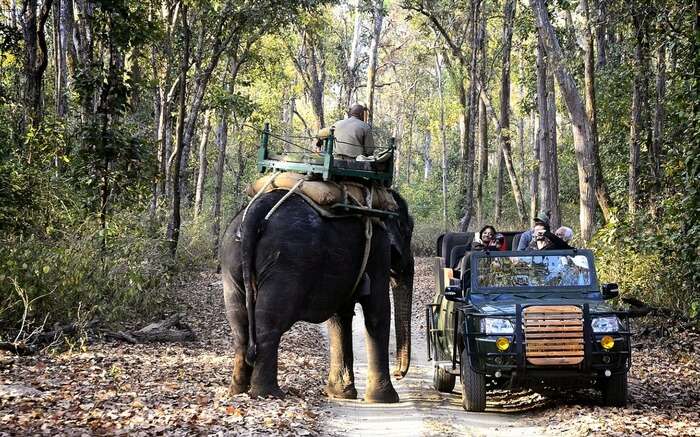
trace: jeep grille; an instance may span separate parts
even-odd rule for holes
[[[525,334],[526,354],[527,361],[534,365],[575,365],[581,363],[584,357],[583,338],[583,319],[581,307],[570,306],[528,306],[523,311],[523,330]]]

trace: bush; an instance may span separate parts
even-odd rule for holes
[[[109,238],[107,249],[102,248],[102,236],[93,230],[97,228],[97,223],[86,222],[82,227],[64,232],[62,237],[50,239],[33,237],[7,236],[0,241],[0,264],[2,271],[0,275],[0,331],[7,333],[17,330],[23,323],[25,333],[45,325],[95,317],[108,322],[136,314],[145,315],[150,314],[161,308],[167,296],[164,285],[169,281],[170,266],[162,260],[168,260],[167,249],[161,240],[150,237],[137,226],[114,226],[117,236]]]

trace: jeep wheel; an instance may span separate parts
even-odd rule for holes
[[[435,365],[433,376],[433,384],[435,389],[440,392],[447,393],[451,393],[455,387],[455,383],[456,379],[455,375],[449,373],[443,369]]]
[[[474,412],[481,412],[485,410],[486,400],[486,391],[485,376],[472,370],[469,364],[469,358],[465,350],[462,354],[461,359],[462,399],[463,408],[467,411]]]
[[[605,406],[624,407],[627,403],[628,390],[627,373],[622,373],[624,374],[613,375],[600,381],[602,388],[603,398]]]

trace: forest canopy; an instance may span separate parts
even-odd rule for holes
[[[540,211],[551,211],[553,226],[566,225],[576,230],[575,244],[595,250],[602,280],[618,282],[623,293],[695,318],[700,310],[700,150],[698,5],[680,1],[598,0],[565,1],[521,0],[176,1],[90,0],[0,1],[0,327],[2,338],[26,336],[50,324],[98,318],[115,322],[137,312],[148,314],[169,306],[167,287],[182,276],[218,267],[217,254],[223,227],[246,202],[245,188],[257,175],[256,161],[260,130],[267,121],[283,149],[303,152],[317,131],[345,117],[350,103],[365,103],[376,141],[381,146],[396,138],[394,186],[407,200],[416,222],[413,246],[419,256],[431,255],[436,237],[447,230],[475,230],[488,223],[500,230],[525,230]]]

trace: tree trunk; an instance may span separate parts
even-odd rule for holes
[[[371,125],[373,120],[375,87],[377,65],[378,49],[380,42],[381,33],[384,13],[383,6],[383,0],[375,0],[373,6],[373,18],[374,20],[372,38],[369,50],[369,61],[367,73],[367,86],[366,103],[368,111],[368,118],[367,122]]]
[[[204,186],[207,170],[207,148],[209,136],[211,128],[211,115],[207,113],[204,115],[205,121],[204,129],[201,135],[201,139],[199,147],[199,168],[196,186],[194,215],[197,217],[201,213],[203,201]]]
[[[537,109],[539,117],[539,123],[537,137],[539,162],[538,166],[539,178],[538,185],[539,209],[545,211],[550,210],[552,202],[551,196],[552,168],[552,158],[549,154],[551,147],[550,123],[551,119],[549,115],[548,93],[550,90],[547,83],[548,77],[547,65],[542,37],[538,36],[537,54],[536,58],[537,76]]]
[[[49,55],[46,42],[45,27],[52,4],[52,0],[44,0],[41,4],[36,0],[23,0],[21,18],[20,20],[24,42],[25,51],[24,70],[25,78],[24,101],[30,123],[24,123],[25,128],[29,125],[37,129],[43,117],[43,76],[48,64]],[[31,150],[27,156],[31,161]]]
[[[537,216],[539,203],[538,200],[539,172],[540,160],[538,132],[537,123],[536,110],[531,112],[532,138],[533,161],[530,176],[530,192],[529,190],[530,198],[530,211],[529,216],[533,217]]]
[[[172,213],[170,222],[168,227],[167,238],[170,248],[171,256],[175,258],[179,237],[181,220],[180,211],[181,196],[180,187],[180,171],[183,152],[183,144],[185,123],[186,85],[186,76],[189,65],[190,47],[190,35],[187,18],[187,6],[183,4],[182,10],[183,50],[180,68],[180,89],[178,99],[178,115],[176,133],[175,149],[172,156],[172,187],[173,191],[172,200]]]
[[[641,5],[634,3],[632,7],[632,20],[635,39],[634,58],[634,72],[630,118],[629,158],[628,167],[628,214],[634,215],[638,206],[639,190],[638,182],[640,175],[640,151],[643,134],[643,117],[645,97],[645,71],[644,67],[646,52],[645,32],[642,13],[639,9]]]
[[[67,71],[68,34],[66,12],[66,3],[70,0],[56,0],[54,7],[54,45],[56,53],[55,65],[56,75],[55,85],[56,101],[56,114],[59,119],[63,119],[66,115],[68,110],[67,91],[68,76]]]
[[[650,152],[650,158],[654,190],[658,193],[661,189],[662,174],[661,171],[661,161],[664,137],[665,100],[666,88],[666,49],[665,42],[662,41],[657,48],[657,71],[655,89],[655,105],[653,119],[653,125],[652,146]],[[656,205],[655,200],[651,204]]]
[[[362,13],[359,6],[360,2],[357,0],[355,7],[355,13],[353,30],[353,34],[348,61],[345,73],[345,82],[344,86],[345,90],[344,102],[344,110],[348,109],[352,103],[352,99],[356,88],[357,74],[357,67],[358,51],[361,32],[362,17]]]
[[[495,223],[499,222],[502,213],[503,181],[503,169],[506,161],[505,157],[507,153],[510,157],[512,172],[509,171],[516,203],[516,207],[521,221],[524,220],[524,211],[522,197],[512,161],[510,127],[510,90],[511,54],[513,27],[516,9],[516,0],[505,0],[503,12],[504,18],[502,41],[502,62],[500,96],[500,146],[497,161],[497,166],[495,218]]]
[[[607,20],[607,2],[610,0],[594,0],[594,4],[596,12],[595,34],[597,47],[597,68],[601,69],[605,67],[607,63],[607,30],[605,24]],[[590,20],[587,19],[590,15],[587,0],[583,0],[587,3],[584,8],[584,12],[587,16],[586,18],[588,22],[587,28],[590,30]]]
[[[227,110],[223,109],[219,111],[219,121],[216,133],[216,142],[218,151],[215,182],[212,226],[213,252],[214,258],[218,257],[219,246],[220,242],[221,222],[221,206],[224,170],[226,155],[226,150],[228,142],[228,117],[229,115]]]
[[[424,165],[423,180],[426,181],[430,178],[430,175],[432,171],[433,163],[430,154],[431,145],[432,139],[430,134],[427,130],[426,133],[423,144],[422,148],[422,152]]]
[[[479,20],[481,9],[481,0],[471,0],[469,35],[472,49],[469,67],[470,81],[468,95],[468,111],[466,115],[465,126],[465,134],[466,146],[463,176],[464,184],[463,199],[463,214],[459,223],[459,231],[466,232],[469,228],[473,213],[474,183],[475,128],[478,108],[477,101],[478,96],[477,81],[477,72],[478,52],[477,48],[481,46],[481,39],[482,37],[479,24]]]
[[[483,220],[483,186],[488,170],[488,124],[486,114],[486,108],[484,103],[480,101],[479,105],[478,122],[478,156],[477,181],[475,193],[476,213],[476,220],[480,225]]]
[[[440,102],[440,120],[441,142],[442,148],[441,155],[442,185],[441,183],[442,201],[442,208],[443,228],[446,232],[448,227],[447,206],[447,171],[448,167],[447,158],[447,147],[445,121],[445,112],[442,63],[440,61],[440,57],[436,50],[436,69]]]
[[[577,164],[579,188],[580,228],[584,242],[589,242],[593,234],[593,229],[596,207],[595,189],[596,185],[596,174],[594,169],[595,157],[590,124],[584,105],[573,78],[564,63],[562,50],[549,18],[545,5],[544,0],[530,0],[536,17],[536,24],[538,31],[542,38],[550,65],[554,67],[556,78],[565,101],[572,123],[575,153]]]
[[[588,0],[581,0],[581,4],[584,14],[584,27],[583,31],[584,37],[584,80],[586,100],[586,110],[591,126],[591,132],[595,158],[596,186],[596,196],[605,221],[608,222],[612,219],[611,202],[604,179],[599,153],[599,145],[597,127],[597,117],[595,79],[593,36],[590,21],[590,14]],[[596,30],[598,37],[599,50],[605,50],[604,37],[601,43],[600,34],[605,35],[601,25]],[[602,58],[599,55],[598,62],[599,68],[605,65],[605,54]],[[604,0],[598,0],[598,6],[604,8],[605,7]]]
[[[543,210],[550,212],[550,224],[554,230],[560,225],[559,188],[558,156],[557,143],[556,105],[555,94],[554,77],[551,71],[551,67],[548,66],[547,87],[547,115],[550,121],[547,123],[548,131],[547,153],[548,157],[547,164],[550,167],[548,171],[549,177],[547,203],[543,203]]]

